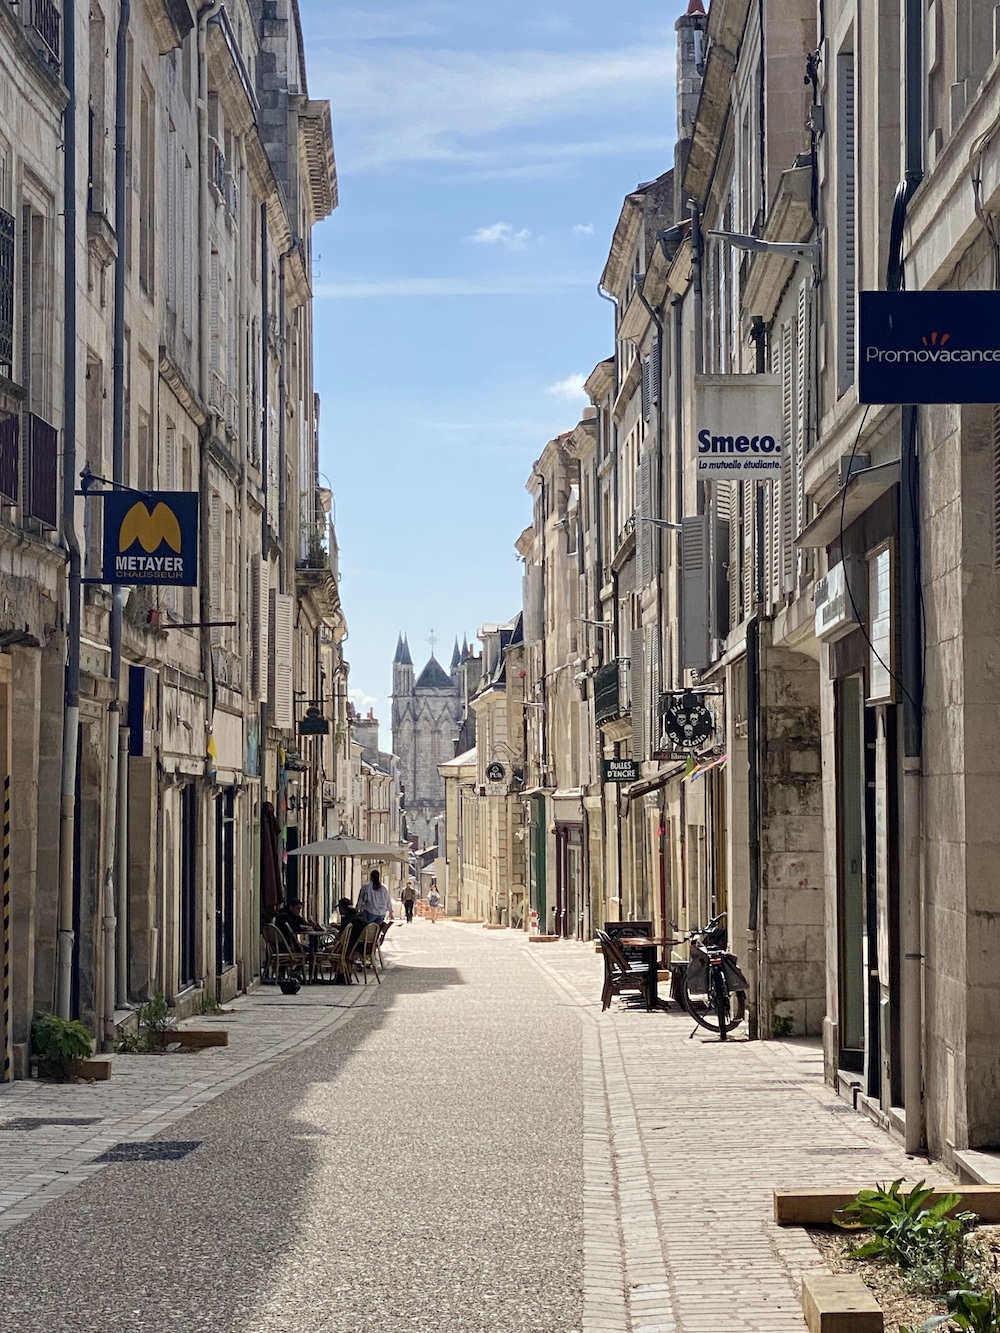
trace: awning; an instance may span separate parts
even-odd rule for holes
[[[839,540],[842,530],[846,528],[900,479],[900,461],[894,461],[859,470],[851,475],[845,487],[840,490],[801,532],[796,539],[796,545],[808,548],[825,548]]]
[[[630,800],[663,786],[674,777],[684,772],[686,767],[686,761],[678,761],[666,766],[650,777],[638,781],[623,789],[626,796]]]

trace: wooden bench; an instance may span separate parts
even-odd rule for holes
[[[872,1293],[859,1277],[849,1274],[830,1274],[816,1272],[803,1274],[802,1309],[810,1333],[884,1333],[884,1319],[882,1311]]]
[[[852,1190],[820,1189],[774,1190],[774,1220],[778,1225],[821,1226],[832,1226],[832,1214],[852,1202],[861,1188],[871,1188],[871,1182]],[[928,1206],[950,1192],[961,1193],[962,1201],[957,1207],[977,1214],[983,1222],[994,1224],[1000,1222],[1000,1188],[993,1186],[970,1185],[956,1187],[954,1191],[945,1189],[936,1191],[928,1199]]]

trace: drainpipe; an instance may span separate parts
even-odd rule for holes
[[[919,544],[919,462],[917,452],[917,406],[904,403],[901,414],[901,466],[899,494],[900,606],[900,665],[903,735],[901,890],[903,1065],[906,1152],[916,1154],[925,1144],[923,1088],[923,971],[920,866],[921,825],[920,820],[923,690]],[[887,290],[900,290],[902,283],[902,251],[906,209],[922,178],[922,89],[923,67],[922,32],[923,16],[921,0],[906,0],[904,15],[904,48],[905,70],[903,94],[905,174],[896,191],[887,268]]]
[[[748,622],[746,632],[747,658],[747,715],[748,785],[749,914],[747,936],[747,967],[749,987],[748,1033],[751,1041],[760,1037],[760,1012],[759,914],[761,893],[759,719],[760,697],[760,614],[757,610]]]
[[[61,1018],[71,1017],[76,876],[74,855],[79,723],[82,563],[76,527],[76,470],[77,321],[76,316],[77,173],[75,59],[75,5],[64,6],[64,54],[63,79],[69,96],[63,119],[64,210],[63,485],[62,510],[62,536],[68,555],[67,653],[64,704],[60,809],[60,875],[58,905],[55,1011]]]
[[[104,814],[104,837],[105,859],[103,906],[104,947],[103,1034],[105,1049],[113,1049],[115,1038],[115,1013],[117,994],[117,934],[119,791],[119,740],[121,713],[122,621],[123,598],[121,585],[113,586],[110,620],[110,666],[111,698],[108,706],[107,757]],[[124,486],[124,401],[125,367],[124,338],[126,259],[126,238],[123,230],[126,213],[127,42],[130,15],[130,0],[120,0],[116,53],[115,202],[115,223],[118,242],[114,273],[113,360],[112,479],[116,487]]]

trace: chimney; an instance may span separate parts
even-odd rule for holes
[[[687,200],[684,196],[683,179],[692,143],[694,125],[700,95],[706,50],[705,32],[708,20],[703,0],[689,0],[686,13],[675,22],[676,39],[677,139],[674,156],[675,203],[674,216],[679,219],[687,215]]]

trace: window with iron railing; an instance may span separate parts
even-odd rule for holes
[[[50,529],[58,527],[57,510],[58,458],[58,431],[41,418],[32,413],[29,417],[29,428],[27,444],[27,500],[25,515],[38,521]]]
[[[29,26],[40,39],[44,53],[48,56],[51,62],[58,66],[60,59],[60,35],[61,13],[52,0],[31,0],[29,15]]]
[[[14,271],[15,265],[14,238],[15,218],[0,208],[0,371],[4,371],[12,378],[13,372],[14,292]]]
[[[596,722],[607,721],[627,715],[630,710],[630,658],[618,658],[598,668],[594,674],[594,714]]]

